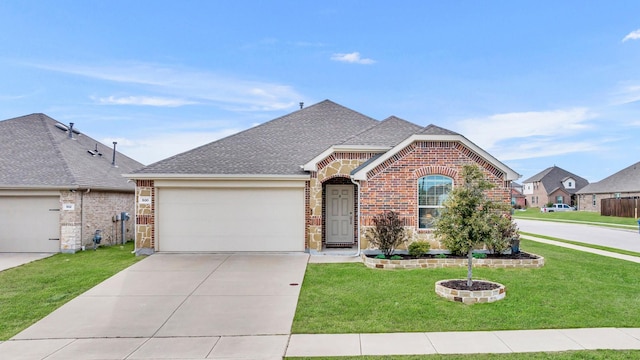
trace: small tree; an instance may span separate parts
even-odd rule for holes
[[[368,230],[366,234],[368,241],[381,250],[385,256],[391,256],[395,250],[397,246],[405,242],[407,238],[406,233],[401,220],[399,218],[397,213],[393,211],[387,211],[377,215],[373,219],[374,227]]]
[[[467,286],[472,287],[472,252],[475,247],[492,239],[502,239],[502,233],[500,225],[503,211],[507,211],[508,205],[494,201],[488,198],[485,192],[493,188],[493,184],[487,181],[481,169],[476,165],[464,165],[461,174],[463,182],[462,186],[457,186],[449,193],[449,197],[443,204],[444,208],[440,216],[436,221],[434,234],[441,239],[444,246],[454,253],[467,254],[468,260]]]

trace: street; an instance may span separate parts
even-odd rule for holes
[[[579,224],[532,220],[514,219],[521,231],[535,234],[548,236],[585,243],[632,251],[640,253],[640,235],[637,229],[633,230],[616,229],[607,227]]]

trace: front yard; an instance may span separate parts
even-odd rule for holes
[[[466,277],[466,269],[424,269],[392,271],[366,268],[361,264],[308,264],[292,329],[293,333],[355,333],[499,330],[597,327],[640,327],[640,317],[636,316],[640,304],[640,284],[637,280],[637,264],[629,262],[523,240],[521,246],[523,250],[544,256],[547,264],[541,269],[474,269],[474,278],[491,280],[507,285],[507,298],[495,303],[469,306],[448,301],[437,296],[434,291],[434,285],[437,280]]]
[[[11,269],[0,272],[0,341],[10,338],[72,299],[118,272],[143,258],[132,255],[133,242],[121,246],[114,246],[85,251],[74,254],[57,254],[51,257]]]

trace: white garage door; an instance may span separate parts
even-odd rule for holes
[[[59,197],[33,196],[35,197],[0,196],[0,252],[60,252],[60,211]]]
[[[160,188],[157,193],[158,230],[157,237],[159,251],[211,252],[238,251],[304,251],[304,188],[267,188],[253,189],[249,188],[233,189],[226,188],[172,189]]]

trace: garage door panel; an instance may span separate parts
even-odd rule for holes
[[[59,197],[27,196],[1,196],[0,201],[0,252],[59,252],[60,248],[60,226]]]
[[[304,189],[275,189],[159,189],[158,194],[158,241],[159,251],[304,251]]]

